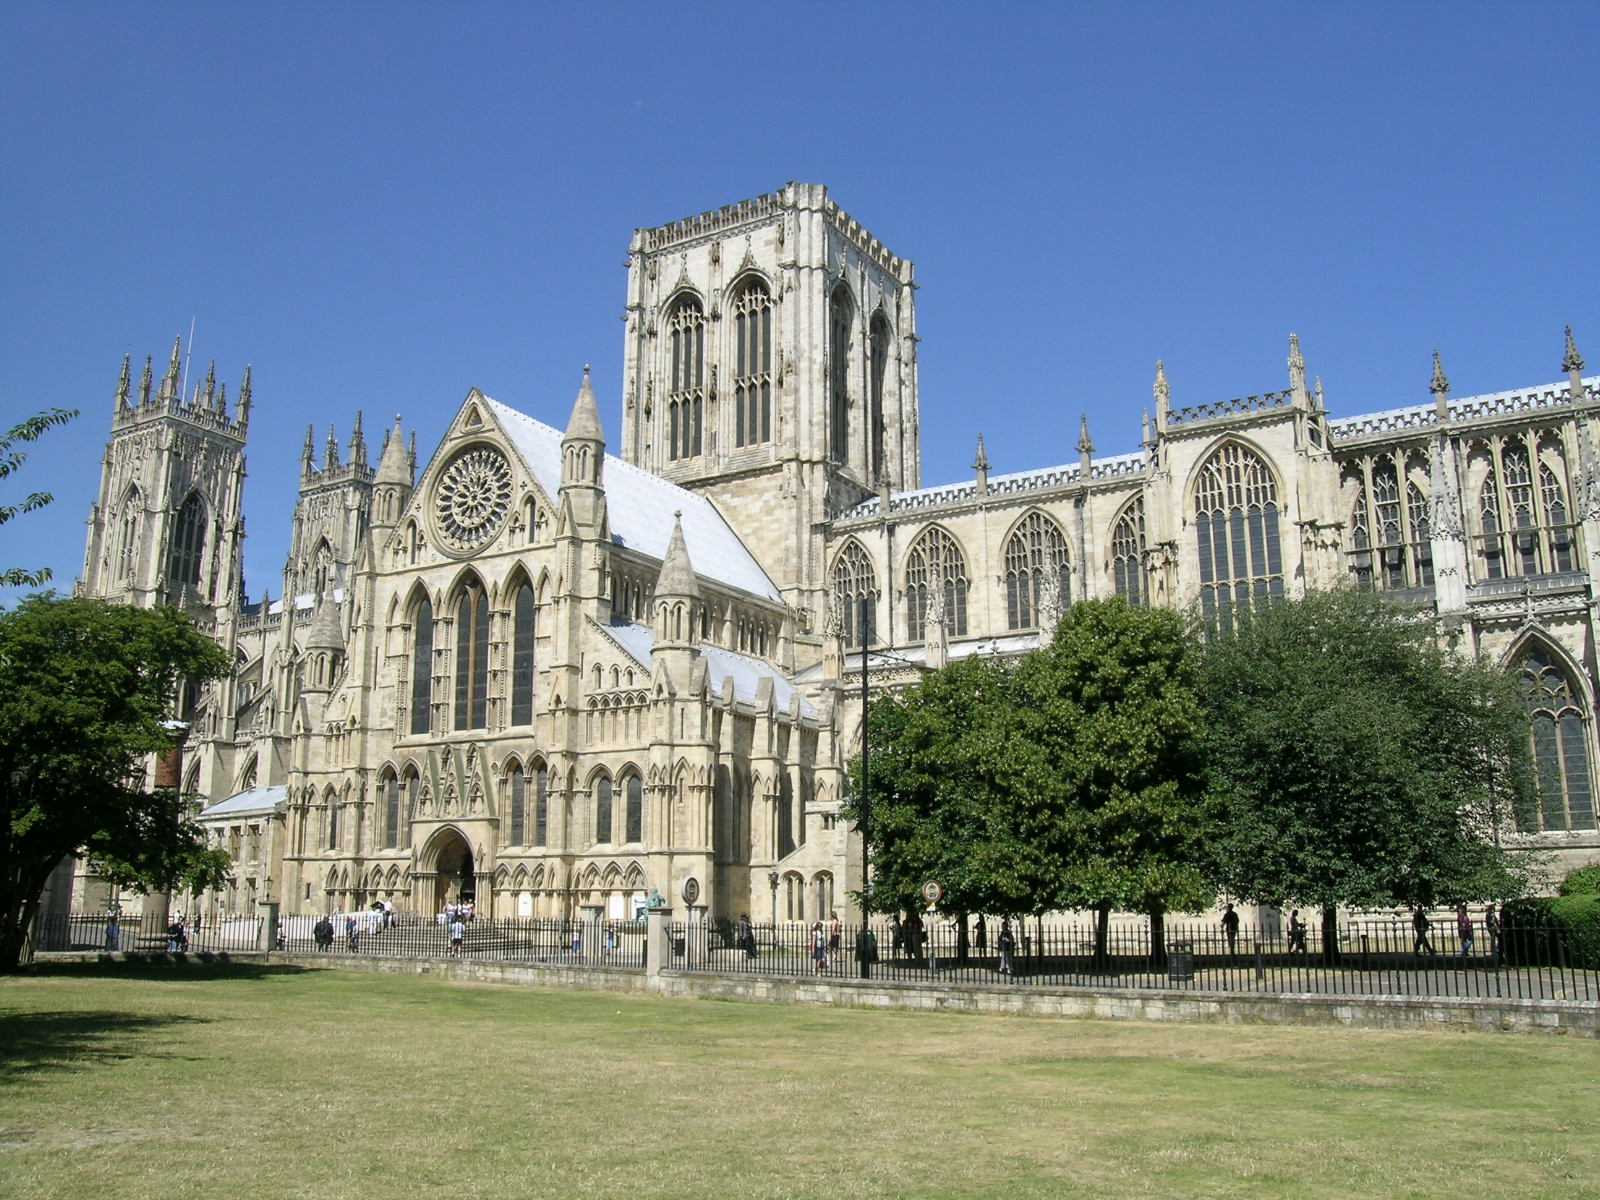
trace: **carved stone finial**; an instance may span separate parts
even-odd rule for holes
[[[1081,414],[1080,419],[1080,434],[1077,447],[1081,455],[1087,456],[1092,455],[1094,448],[1090,434],[1086,414]]]
[[[1166,411],[1170,404],[1170,388],[1164,367],[1164,360],[1158,360],[1156,364],[1156,373],[1153,385],[1153,395],[1156,402],[1159,422],[1162,414]]]
[[[115,409],[118,413],[126,407],[128,403],[131,381],[131,355],[125,354],[122,362],[116,394]]]
[[[153,356],[147,355],[140,382],[140,405],[148,405],[150,401],[153,377]]]
[[[1581,373],[1585,366],[1585,362],[1578,350],[1571,325],[1566,325],[1565,332],[1564,356],[1562,362],[1562,370],[1570,374]]]
[[[1441,357],[1438,350],[1434,350],[1432,358],[1432,375],[1429,387],[1430,392],[1437,396],[1447,394],[1451,387],[1442,367]]]

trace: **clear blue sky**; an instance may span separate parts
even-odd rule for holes
[[[918,269],[926,483],[966,476],[980,428],[997,472],[1071,460],[1081,411],[1105,454],[1134,449],[1156,357],[1166,359],[1176,404],[1284,387],[1287,333],[1295,329],[1337,415],[1426,401],[1430,350],[1439,346],[1458,395],[1558,379],[1564,322],[1600,365],[1596,240],[1600,222],[1600,103],[1593,83],[1600,5],[1148,6],[642,5],[37,5],[12,2],[0,14],[0,418],[6,425],[48,404],[81,408],[76,424],[50,436],[20,482],[54,490],[56,505],[0,530],[0,565],[52,565],[62,588],[76,578],[122,354],[158,356],[197,318],[196,371],[213,357],[232,394],[246,362],[255,364],[256,418],[249,447],[247,587],[278,593],[305,424],[336,422],[343,442],[359,406],[372,433],[400,411],[428,450],[470,385],[560,425],[589,360],[615,441],[628,232],[802,180],[826,182],[843,205]]]

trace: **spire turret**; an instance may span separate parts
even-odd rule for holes
[[[141,406],[150,404],[153,378],[153,356],[147,355],[140,382],[140,389],[139,393]]]
[[[1153,385],[1153,394],[1156,406],[1156,420],[1158,432],[1165,432],[1170,406],[1170,389],[1162,359],[1156,362],[1156,373]]]
[[[338,446],[334,426],[330,423],[325,451],[324,469],[329,470],[337,469],[340,465]]]
[[[227,402],[226,383],[224,382],[218,385],[214,410],[219,416],[225,416],[227,409]]]
[[[699,594],[695,575],[689,558],[682,526],[682,511],[674,511],[674,525],[654,592],[657,597],[694,598]]]
[[[351,464],[364,468],[369,465],[366,445],[363,428],[363,416],[362,411],[358,409],[355,419],[351,440],[349,445],[348,454]]]
[[[1080,456],[1081,479],[1085,481],[1089,478],[1094,448],[1088,426],[1086,414],[1080,414],[1080,434],[1077,445]]]
[[[215,408],[216,385],[215,360],[210,361],[204,385],[205,408]]]
[[[128,407],[131,380],[131,355],[125,354],[122,362],[116,394],[114,410],[118,416]]]
[[[1582,399],[1584,392],[1582,378],[1585,362],[1578,350],[1571,325],[1566,325],[1565,330],[1564,355],[1562,362],[1562,370],[1568,374],[1571,394],[1574,400]]]
[[[302,476],[310,476],[314,471],[315,437],[313,425],[309,424],[307,430],[302,452]]]
[[[592,440],[604,443],[604,434],[590,377],[591,369],[590,364],[585,364],[581,384],[565,434],[566,440],[579,439]]]
[[[175,339],[168,366],[161,385],[157,401],[167,403],[181,400],[179,393],[179,382],[181,370],[181,335]]]
[[[1306,385],[1306,366],[1297,333],[1291,332],[1289,336],[1289,352],[1287,363],[1289,374],[1290,390],[1296,402],[1306,400],[1309,396]]]
[[[1433,368],[1429,389],[1435,399],[1436,413],[1441,421],[1448,418],[1448,396],[1450,385],[1442,367],[1442,363],[1439,351],[1436,348],[1433,352]]]
[[[976,486],[978,495],[983,496],[987,494],[988,486],[988,474],[990,466],[982,433],[979,432],[977,442],[976,456],[972,467],[976,473]]]
[[[598,489],[603,486],[604,435],[591,382],[589,365],[585,364],[582,380],[562,442],[562,487],[586,487]]]
[[[386,432],[374,483],[410,487],[413,481],[412,467],[407,458],[400,417],[397,413],[393,429]]]
[[[252,372],[251,365],[246,365],[240,388],[237,409],[237,419],[241,426],[247,426],[252,402]]]

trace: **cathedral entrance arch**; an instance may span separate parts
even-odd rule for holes
[[[433,911],[442,911],[447,905],[476,902],[476,867],[472,846],[456,828],[448,827],[439,831],[428,843],[424,864],[430,859],[435,883]]]

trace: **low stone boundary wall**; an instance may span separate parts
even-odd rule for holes
[[[200,955],[79,953],[39,955],[40,964],[68,962],[193,965],[246,963],[431,976],[449,980],[755,1002],[830,1005],[839,1007],[983,1013],[1021,1016],[1225,1024],[1336,1025],[1354,1028],[1542,1033],[1600,1039],[1600,1005],[1593,1002],[1409,996],[1331,996],[1302,994],[1206,993],[1178,990],[1143,991],[1078,988],[931,986],[910,983],[666,972],[658,975],[616,969],[435,959],[245,953]]]

